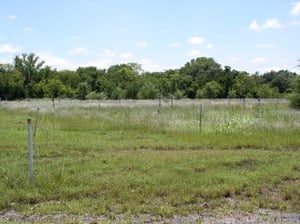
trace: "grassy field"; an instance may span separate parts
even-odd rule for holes
[[[242,102],[238,100],[233,101],[174,101],[173,108],[168,101],[163,101],[159,114],[157,101],[66,101],[56,102],[56,108],[54,112],[51,101],[0,102],[0,210],[13,209],[26,214],[55,214],[59,213],[76,214],[102,214],[111,217],[118,214],[132,215],[149,214],[169,217],[175,214],[184,215],[219,210],[230,212],[236,210],[251,211],[261,208],[265,208],[291,212],[300,212],[300,112],[289,109],[286,101],[262,100],[260,106],[256,100]],[[40,111],[36,134],[33,139],[35,176],[34,183],[29,183],[28,173],[27,118],[31,118],[35,124],[37,106]],[[200,103],[203,111],[200,128]]]

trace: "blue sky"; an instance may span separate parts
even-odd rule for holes
[[[27,0],[2,0],[0,10],[0,63],[12,63],[14,56],[23,53],[35,53],[50,66],[57,69],[70,69],[74,70],[80,66],[95,66],[99,68],[107,68],[111,65],[130,62],[138,62],[145,71],[163,71],[167,69],[179,68],[192,59],[198,57],[211,57],[223,66],[228,65],[237,70],[253,73],[257,71],[261,73],[271,70],[287,69],[291,71],[299,71],[296,67],[300,58],[300,1],[285,0],[150,0]]]

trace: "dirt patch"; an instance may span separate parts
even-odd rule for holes
[[[101,215],[97,216],[88,214],[82,215],[69,215],[65,214],[45,215],[23,215],[14,210],[9,210],[0,215],[0,223],[82,223],[86,224],[105,223],[157,223],[161,224],[166,223],[174,224],[191,223],[217,223],[221,224],[250,223],[261,223],[265,224],[272,223],[287,223],[300,224],[300,214],[292,213],[285,213],[273,210],[260,209],[253,213],[246,213],[238,212],[230,215],[214,214],[207,213],[203,214],[192,214],[185,216],[175,215],[171,218],[158,217],[150,215],[129,216],[121,215],[111,215],[110,217]]]

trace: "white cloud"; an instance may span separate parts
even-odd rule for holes
[[[0,46],[0,53],[16,53],[20,51],[21,50],[17,47],[12,46],[11,44],[6,43],[1,45]]]
[[[255,20],[253,21],[252,21],[249,27],[250,30],[259,31],[260,30],[260,26],[258,24],[256,20]]]
[[[266,23],[262,25],[262,29],[275,28],[275,29],[280,28],[282,27],[278,20],[276,19],[269,19],[265,22]]]
[[[132,54],[128,52],[123,52],[119,55],[121,59],[129,59],[133,58],[133,54]]]
[[[207,44],[206,47],[206,49],[210,49],[209,50],[214,48],[214,45],[212,44]]]
[[[249,24],[249,29],[254,31],[258,32],[265,29],[278,29],[282,27],[282,26],[276,18],[272,18],[274,19],[270,19],[266,20],[263,24],[258,24],[256,20],[252,21],[250,25]]]
[[[157,71],[162,71],[162,67],[154,62],[153,61],[153,60],[145,58],[144,57],[141,61],[141,64],[144,71],[154,72]]]
[[[188,39],[188,42],[194,45],[199,45],[204,43],[205,41],[205,39],[201,37],[192,37]]]
[[[278,48],[278,45],[270,44],[257,44],[256,47],[258,48],[267,49],[271,49]]]
[[[80,48],[76,48],[72,49],[69,53],[71,55],[86,54],[90,53],[90,51],[85,48],[81,47]]]
[[[115,63],[113,59],[111,58],[104,58],[102,59],[96,60],[87,62],[80,66],[86,67],[93,66],[94,66],[98,68],[107,68],[113,64]]]
[[[296,2],[298,3],[295,3],[291,11],[291,14],[295,16],[300,15],[300,2]]]
[[[261,57],[257,57],[253,59],[252,58],[251,63],[264,63],[268,61],[268,59],[266,58]]]
[[[142,41],[138,41],[136,45],[141,48],[148,46],[147,45],[147,43],[146,42],[141,40]]]
[[[15,15],[11,15],[7,18],[10,20],[14,20],[17,19],[17,16]]]
[[[42,53],[37,53],[37,54],[41,60],[45,61],[45,64],[57,69],[61,70],[66,69],[74,70],[78,68],[80,66],[76,64],[68,61],[68,60],[58,57],[52,55],[48,53],[44,53],[40,52]]]
[[[100,58],[90,61],[87,62],[81,65],[82,66],[86,67],[89,66],[94,66],[100,68],[107,68],[113,64],[116,63],[115,59],[116,55],[113,51],[109,49],[106,49],[101,53],[96,56],[100,57]]]
[[[180,46],[179,43],[173,42],[175,43],[171,43],[170,46],[170,47],[174,48],[178,48]]]

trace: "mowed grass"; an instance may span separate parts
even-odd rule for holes
[[[163,216],[182,215],[220,209],[225,211],[240,210],[251,211],[260,208],[267,208],[298,212],[300,208],[300,112],[290,110],[285,102],[266,102],[260,106],[254,103],[248,105],[223,103],[219,104],[209,103],[203,104],[201,129],[199,125],[199,103],[187,105],[175,102],[174,107],[163,105],[159,114],[156,106],[148,105],[99,107],[95,106],[58,107],[54,113],[41,108],[36,134],[33,138],[35,175],[33,183],[29,183],[28,164],[27,131],[26,120],[31,118],[35,127],[35,108],[27,109],[10,109],[0,105],[0,210],[12,208],[24,213],[43,214],[69,213],[76,214],[103,214],[111,217],[115,214],[137,215],[142,214],[151,214]]]

